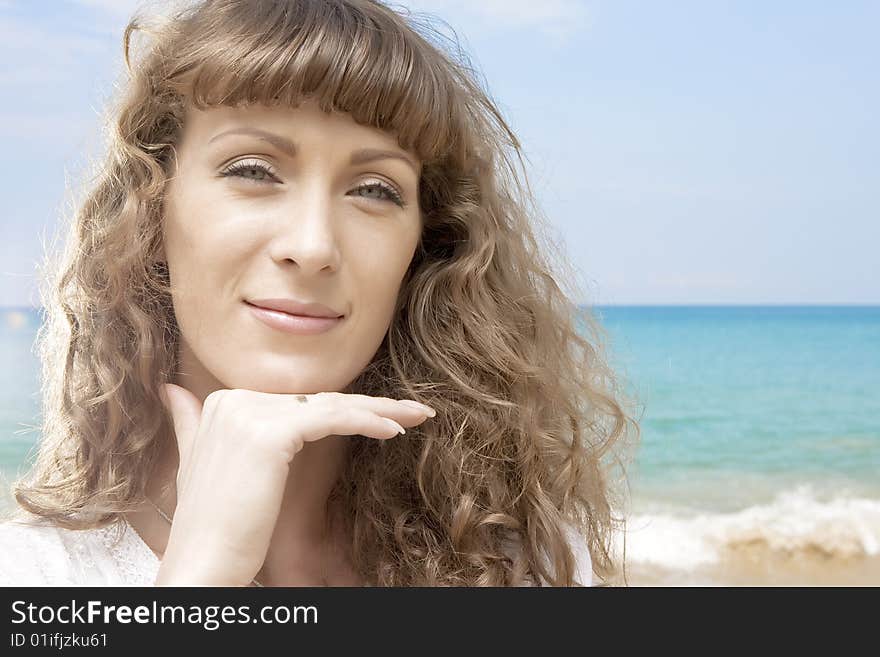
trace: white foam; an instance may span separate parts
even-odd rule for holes
[[[626,562],[660,566],[669,569],[690,570],[695,567],[717,563],[726,549],[744,544],[759,543],[774,551],[793,553],[810,550],[835,558],[875,556],[880,554],[880,500],[845,496],[821,500],[809,485],[802,485],[793,490],[782,492],[768,504],[753,506],[734,513],[692,513],[676,510],[631,516],[627,521]]]

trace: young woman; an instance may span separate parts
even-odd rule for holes
[[[132,80],[115,113],[112,147],[101,175],[80,209],[45,303],[48,319],[41,332],[45,390],[43,434],[36,468],[13,491],[20,512],[0,528],[0,580],[8,584],[496,586],[591,584],[620,572],[612,545],[618,521],[610,468],[625,437],[639,432],[603,354],[600,328],[564,292],[534,231],[540,217],[525,181],[518,141],[464,61],[458,61],[412,19],[373,0],[215,0],[194,3],[148,31],[152,40],[135,60],[130,37],[144,30],[136,17],[126,29],[124,50]]]

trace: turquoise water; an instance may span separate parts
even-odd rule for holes
[[[864,555],[880,555],[880,306],[598,307],[595,312],[609,333],[612,364],[624,375],[643,408],[641,444],[629,473],[633,524],[642,528],[627,545],[628,557],[673,568],[712,560],[722,545],[758,535],[769,544],[784,544],[789,549],[819,545],[833,552],[848,549]],[[32,344],[41,316],[34,310],[2,309],[0,315],[0,471],[8,478],[21,470],[36,439],[39,419],[39,370]]]
[[[613,361],[629,380],[644,407],[643,438],[631,483],[638,498],[678,500],[700,509],[739,509],[800,483],[827,491],[841,486],[880,498],[880,307],[765,307],[615,307],[598,309],[597,313],[611,335]]]
[[[629,476],[632,499],[627,514],[627,559],[653,572],[682,573],[668,577],[668,582],[713,582],[713,575],[690,581],[685,573],[737,563],[755,567],[751,558],[730,562],[731,557],[754,545],[792,567],[819,554],[827,573],[880,556],[880,306],[695,307],[610,307],[596,311],[610,335],[612,360],[642,404],[642,440]],[[767,572],[756,567],[752,581],[760,582]],[[793,569],[793,582],[804,575]],[[866,574],[863,583],[878,583]]]

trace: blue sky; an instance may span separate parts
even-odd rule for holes
[[[879,2],[657,2],[549,0],[422,0],[396,3],[440,17],[455,30],[503,112],[523,141],[533,185],[551,224],[552,238],[564,246],[591,303],[880,303],[880,200],[880,89]],[[69,212],[90,162],[102,150],[100,111],[121,69],[121,30],[131,9],[141,3],[124,0],[0,1],[0,138],[5,146],[2,170],[0,305],[38,304],[35,268],[62,212]]]

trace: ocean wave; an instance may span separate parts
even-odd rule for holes
[[[804,485],[779,493],[771,502],[728,513],[691,513],[671,511],[629,516],[627,521],[626,542],[626,561],[630,563],[679,570],[692,570],[697,567],[713,565],[744,550],[785,557],[808,556],[824,559],[849,559],[877,556],[880,552],[880,499],[841,496],[822,500],[811,486]]]

